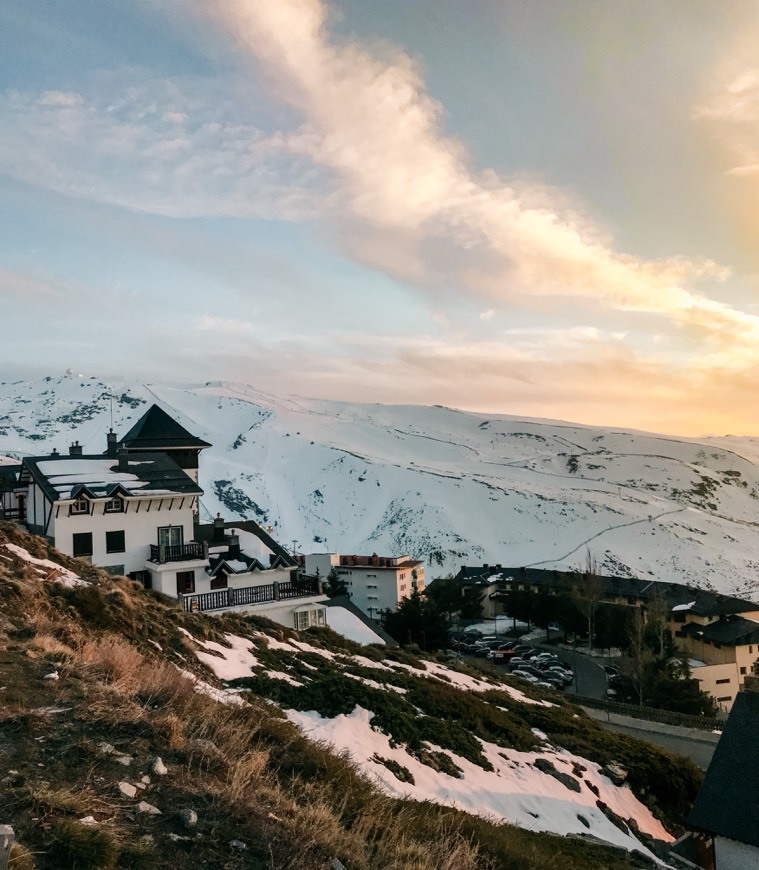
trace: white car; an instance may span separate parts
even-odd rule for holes
[[[517,669],[511,672],[513,676],[516,676],[532,684],[536,684],[540,681],[531,674],[525,671]]]

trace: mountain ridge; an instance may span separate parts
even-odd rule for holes
[[[301,552],[323,551],[404,553],[427,560],[429,577],[455,572],[461,564],[492,563],[572,569],[581,565],[589,548],[603,572],[684,582],[746,597],[759,594],[759,438],[729,436],[697,439],[504,415],[482,414],[436,406],[358,404],[271,394],[250,385],[220,382],[188,385],[68,376],[0,385],[0,454],[23,456],[65,449],[77,438],[87,452],[102,452],[110,424],[122,436],[153,401],[160,405],[195,435],[213,443],[201,458],[202,516],[250,516],[272,529],[281,542]]]

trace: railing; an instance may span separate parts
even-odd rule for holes
[[[720,729],[725,721],[712,717],[687,714],[656,708],[644,707],[607,700],[597,699],[573,695],[566,695],[567,699],[576,704],[640,719],[708,731]]]
[[[182,597],[182,607],[188,612],[217,610],[240,606],[311,596],[319,593],[318,582],[312,581],[300,581],[296,583],[288,582],[277,582],[257,586],[240,588],[229,588],[205,593],[187,594]]]
[[[295,582],[287,582],[279,583],[279,599],[288,599],[317,594],[319,594],[318,581],[314,580],[304,580]]]
[[[204,555],[202,543],[193,542],[180,545],[150,545],[150,561],[161,564],[168,562],[176,562],[197,559],[202,559]]]
[[[0,521],[17,522],[25,522],[25,511],[15,508],[8,508],[4,509],[0,508]]]

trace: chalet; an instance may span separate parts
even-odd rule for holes
[[[112,431],[108,433],[105,454],[86,454],[76,441],[67,453],[26,458],[19,464],[0,464],[0,519],[13,520],[47,539],[60,551],[86,560],[116,575],[127,575],[160,593],[179,599],[186,611],[254,611],[290,627],[301,628],[326,624],[326,611],[318,580],[305,580],[296,562],[266,531],[252,521],[198,523],[199,501],[203,493],[198,481],[199,454],[210,445],[187,430],[154,404],[120,441]]]
[[[384,556],[342,555],[334,553],[318,553],[305,555],[305,570],[307,575],[320,577],[324,581],[333,570],[339,579],[345,583],[353,603],[372,618],[377,617],[383,610],[396,608],[403,599],[409,597],[414,589],[422,592],[425,587],[423,562],[410,559],[407,555],[397,556]]]
[[[759,731],[759,677],[748,674],[744,688],[737,696],[688,819],[688,825],[708,840],[710,848],[705,861],[699,861],[700,865],[718,870],[748,870],[759,865],[759,746],[756,736]]]

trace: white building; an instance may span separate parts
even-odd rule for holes
[[[394,557],[381,557],[375,553],[370,556],[344,555],[333,553],[319,553],[305,555],[305,571],[308,576],[318,576],[324,582],[334,569],[338,578],[345,583],[353,603],[372,618],[377,618],[383,610],[396,608],[403,599],[411,595],[413,588],[421,592],[425,589],[424,566],[421,561],[411,559],[406,555]]]
[[[294,629],[326,624],[326,610],[318,581],[304,579],[295,559],[254,522],[246,521],[200,525],[197,520],[199,498],[204,493],[198,483],[198,456],[209,445],[186,430],[155,404],[120,441],[109,431],[106,454],[84,456],[78,443],[72,444],[67,455],[54,454],[24,459],[22,463],[0,466],[0,519],[14,520],[47,539],[62,553],[86,560],[116,575],[128,575],[157,591],[180,600],[187,611],[228,612],[256,612]]]

